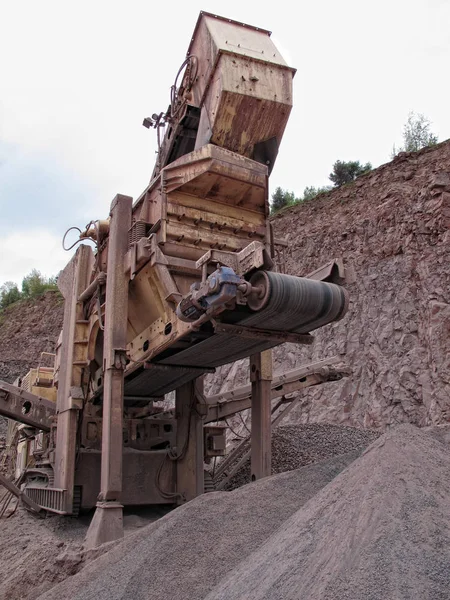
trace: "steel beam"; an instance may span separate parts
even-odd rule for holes
[[[177,448],[179,457],[177,461],[177,493],[181,495],[178,500],[180,504],[196,497],[204,492],[203,441],[203,421],[201,415],[196,409],[198,398],[203,396],[203,377],[200,377],[183,385],[176,390],[176,406],[175,410],[177,423]]]
[[[239,324],[235,325],[232,324],[220,323],[213,321],[214,329],[216,333],[224,333],[250,339],[265,340],[280,343],[294,343],[308,345],[313,344],[314,338],[311,334],[307,333],[302,334],[285,331],[279,331],[269,330],[253,327],[247,327]]]
[[[274,377],[271,383],[271,399],[275,399],[311,386],[323,383],[327,381],[336,380],[348,375],[350,371],[339,357],[332,358],[302,366]],[[251,408],[252,385],[249,384],[228,392],[207,397],[208,412],[204,422],[206,423],[222,420],[238,412]]]
[[[19,488],[11,481],[7,479],[7,478],[0,474],[0,485],[2,485],[12,494],[27,505],[32,511],[38,513],[41,511],[41,507],[37,504],[24,492]]]
[[[71,514],[73,507],[77,430],[79,410],[82,405],[82,401],[79,397],[84,374],[84,367],[77,363],[77,346],[76,341],[83,337],[82,331],[84,319],[82,304],[78,300],[79,295],[87,286],[92,266],[93,256],[92,249],[86,245],[81,245],[72,259],[58,277],[58,286],[65,300],[63,329],[64,333],[60,353],[60,368],[58,381],[57,402],[58,419],[57,424],[57,435],[55,453],[55,470],[54,487],[67,490],[65,497],[64,513]]]
[[[2,381],[0,381],[0,415],[46,432],[50,431],[51,423],[53,418],[56,413],[56,406],[54,402],[28,392],[20,388]]]
[[[103,543],[123,537],[123,526],[121,497],[122,489],[123,435],[124,373],[126,365],[126,345],[128,302],[128,288],[129,278],[122,268],[128,247],[128,232],[131,226],[132,197],[117,195],[112,202],[107,267],[105,328],[104,332],[103,365],[104,374],[103,397],[101,476],[100,490],[96,511],[86,537],[85,543],[88,548],[96,547]]]
[[[251,440],[251,480],[253,481],[271,474],[271,395],[272,373],[272,353],[270,349],[266,351],[250,356],[251,403],[252,417]]]

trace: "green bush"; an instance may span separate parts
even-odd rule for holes
[[[393,159],[399,152],[414,152],[426,147],[436,145],[438,142],[438,137],[430,131],[431,121],[422,114],[416,114],[413,112],[409,112],[408,119],[403,129],[403,146],[397,148],[393,145],[393,150],[391,156]]]
[[[294,193],[283,189],[281,187],[277,187],[272,195],[271,210],[272,214],[282,208],[295,204],[297,199],[295,197]]]
[[[56,277],[45,278],[38,270],[34,269],[22,280],[21,291],[15,282],[7,282],[0,286],[0,310],[2,310],[14,303],[22,299],[34,298],[44,293],[49,290],[57,290]]]
[[[29,275],[25,276],[22,282],[22,298],[32,298],[40,295],[49,290],[53,290],[57,289],[56,282],[56,278],[52,277],[48,278],[42,276],[39,270],[33,269]]]
[[[356,178],[372,169],[371,163],[367,163],[363,165],[358,161],[349,161],[347,162],[338,160],[334,163],[332,172],[329,176],[329,179],[333,182],[335,187],[339,187],[347,183],[353,182]]]
[[[0,288],[0,310],[2,310],[8,306],[16,302],[21,299],[21,293],[18,288],[17,284],[9,281],[3,284]]]

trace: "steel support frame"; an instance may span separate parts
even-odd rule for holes
[[[177,423],[177,452],[179,457],[177,463],[177,503],[181,504],[196,497],[204,492],[204,457],[203,416],[197,408],[197,404],[203,398],[203,375],[179,387],[176,391],[176,401],[175,412]]]
[[[132,197],[117,195],[111,205],[111,218],[108,248],[103,365],[104,375],[103,398],[101,474],[100,491],[95,513],[85,540],[86,547],[91,548],[123,537],[123,507],[121,503],[122,485],[124,376],[126,364],[126,346],[128,303],[128,290],[129,278],[124,269],[124,262],[128,247],[128,232],[131,226]]]
[[[77,334],[77,322],[83,318],[81,304],[78,300],[80,294],[86,288],[92,265],[92,251],[89,246],[81,245],[72,259],[60,275],[58,279],[58,286],[65,300],[63,329],[65,333],[61,347],[61,355],[58,391],[57,396],[57,436],[54,461],[55,467],[54,488],[66,490],[63,512],[68,515],[72,513],[73,505],[78,414],[81,407],[80,400],[74,397],[79,395],[77,391],[81,386],[83,375],[83,367],[75,365],[75,350],[74,345]]]
[[[271,475],[271,409],[272,365],[272,350],[266,350],[250,357],[251,404],[251,415],[252,419],[251,438],[251,480],[253,481]]]

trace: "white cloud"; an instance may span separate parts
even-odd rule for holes
[[[45,277],[57,275],[70,259],[73,253],[62,250],[62,236],[56,236],[44,230],[36,230],[30,229],[4,236],[0,238],[0,285],[7,281],[13,281],[20,285],[24,276],[30,273],[31,269],[37,269]]]
[[[402,127],[410,110],[426,114],[441,140],[450,136],[447,73],[450,55],[447,28],[450,16],[449,3],[441,0],[381,0],[376,4],[352,0],[310,2],[233,0],[194,0],[188,3],[175,0],[170,5],[171,19],[164,19],[157,6],[147,0],[130,0],[126,3],[102,0],[80,0],[74,4],[57,0],[7,2],[3,0],[0,24],[0,139],[33,154],[51,157],[92,191],[86,209],[86,218],[104,218],[116,192],[138,197],[147,183],[154,165],[155,134],[141,126],[142,118],[168,108],[170,86],[184,57],[200,9],[271,30],[284,56],[297,71],[294,81],[294,107],[271,179],[271,189],[279,185],[300,194],[305,186],[326,184],[333,163],[336,159],[370,161],[375,166],[388,160],[394,142],[400,144]],[[58,201],[66,223],[81,225],[73,203],[58,190]],[[21,198],[25,210],[33,198]]]

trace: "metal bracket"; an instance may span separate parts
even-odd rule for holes
[[[235,335],[251,339],[263,339],[269,342],[283,343],[287,342],[310,345],[314,342],[314,337],[308,333],[302,334],[279,331],[268,330],[251,327],[251,328],[239,325],[234,325],[222,323],[211,320],[216,333],[225,333],[231,335]]]
[[[125,370],[125,369],[127,365],[127,353],[126,349],[122,348],[114,348],[114,356],[113,365],[115,369],[120,370]]]
[[[197,260],[196,265],[197,269],[205,271],[207,264],[220,264],[232,268],[238,276],[243,276],[254,269],[263,268],[267,270],[272,270],[274,264],[263,244],[257,241],[253,241],[238,253],[218,250],[210,250],[204,254],[201,258]]]

